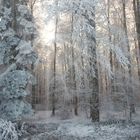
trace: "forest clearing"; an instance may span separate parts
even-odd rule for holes
[[[0,140],[140,140],[140,0],[45,0],[0,0]]]

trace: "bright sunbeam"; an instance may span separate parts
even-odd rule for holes
[[[40,32],[40,36],[43,41],[44,42],[48,45],[54,42],[54,40],[55,34],[54,36],[55,30],[55,26],[52,20],[51,22],[50,22],[42,27],[41,31]]]
[[[36,10],[34,12],[34,16],[37,22],[39,28],[38,33],[39,31],[40,40],[46,45],[50,45],[54,42],[55,34],[55,24],[54,20],[50,20],[49,22],[48,19],[46,23],[46,20],[47,16],[46,9],[42,8],[42,6],[40,2],[39,1],[36,5],[36,9],[35,7]]]

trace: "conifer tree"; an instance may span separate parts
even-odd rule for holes
[[[34,28],[34,24],[31,21],[31,14],[27,7],[25,2],[23,1],[19,1],[14,0],[10,1],[3,1],[3,7],[1,8],[0,15],[0,64],[4,69],[4,71],[1,71],[0,78],[0,112],[1,116],[0,117],[9,120],[14,121],[24,116],[24,115],[32,113],[32,110],[30,105],[26,100],[26,96],[29,95],[29,91],[27,91],[27,85],[31,82],[33,77],[29,69],[29,65],[30,65],[35,62],[37,57],[31,45],[29,37],[33,32]]]

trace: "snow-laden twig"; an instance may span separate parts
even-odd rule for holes
[[[18,134],[15,128],[15,126],[12,122],[3,120],[4,119],[0,119],[0,140],[18,140]]]

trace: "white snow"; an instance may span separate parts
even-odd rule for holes
[[[105,122],[97,123],[91,123],[91,120],[87,119],[82,115],[82,116],[71,118],[73,119],[65,120],[60,120],[60,118],[56,117],[52,117],[50,111],[38,111],[31,122],[31,120],[28,122],[36,125],[34,126],[43,126],[41,127],[39,127],[39,131],[42,128],[42,132],[44,128],[45,125],[46,128],[51,126],[52,131],[50,132],[46,132],[39,134],[36,135],[36,139],[39,140],[46,138],[51,135],[57,137],[59,139],[58,137],[63,137],[62,140],[64,139],[65,140],[70,139],[74,140],[78,138],[81,140],[87,140],[85,139],[92,140],[128,140],[128,138],[133,137],[131,138],[137,137],[139,138],[135,140],[139,140],[140,136],[140,123],[138,124],[124,123],[113,123],[109,124]],[[35,137],[33,135],[32,139],[34,140]],[[55,126],[57,126],[57,128],[52,128]]]
[[[94,129],[94,127],[92,126],[86,126],[85,124],[85,126],[82,124],[68,124],[70,125],[66,126],[66,124],[63,125],[67,127],[67,130],[66,128],[67,132],[67,135],[71,135],[81,137],[85,137],[89,136],[93,133]],[[58,128],[61,129],[61,128],[62,127]]]
[[[14,124],[12,124],[9,120],[9,122],[2,119],[0,119],[0,140],[18,140],[18,134],[15,128]]]

